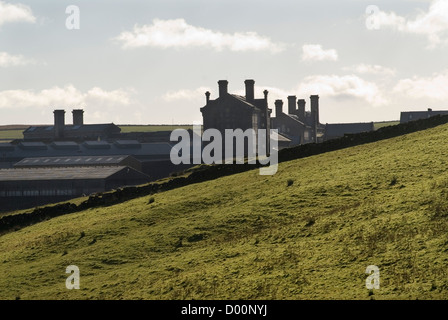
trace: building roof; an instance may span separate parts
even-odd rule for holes
[[[255,111],[261,111],[260,106],[265,100],[263,99],[256,99],[249,101],[247,101],[245,96],[242,96],[234,94],[227,93],[224,99],[222,97],[218,97],[217,99],[208,101],[208,104],[201,108],[201,110],[204,108],[212,106],[221,104],[222,103],[226,104],[229,103],[228,98],[233,99],[231,100],[235,101],[241,106],[251,109]]]
[[[0,181],[31,181],[54,180],[69,180],[80,179],[84,180],[95,179],[104,179],[123,170],[131,170],[135,171],[134,169],[123,166],[109,166],[107,167],[74,167],[52,168],[29,168],[7,169],[0,169]]]
[[[280,142],[291,142],[291,139],[287,138],[285,135],[278,133],[277,135],[277,139],[276,140]],[[275,140],[276,136],[273,137]]]
[[[104,131],[110,128],[118,128],[120,131],[121,129],[113,123],[108,123],[106,124],[94,124],[72,125],[65,125],[64,127],[64,131],[75,131],[80,133],[81,135],[83,132],[100,131]],[[53,125],[49,126],[32,126],[26,129],[23,133],[40,134],[38,133],[44,132],[53,131],[54,127]]]
[[[435,110],[429,109],[426,111],[405,111],[400,113],[400,121],[401,123],[411,121],[422,119],[425,119],[433,116],[440,115],[444,115],[448,114],[448,110]]]
[[[374,127],[373,122],[368,122],[370,123],[350,123],[330,124],[326,124],[325,129],[325,135],[329,137],[342,136],[344,136],[344,134],[352,134],[364,132],[373,131]]]
[[[300,121],[298,116],[297,115],[282,113],[286,116],[292,119],[300,124],[304,126],[307,126],[301,121]]]
[[[40,142],[22,142],[17,145],[6,143],[0,143],[0,157],[13,158],[20,159],[34,157],[50,157],[95,156],[132,155],[138,157],[169,157],[172,148],[172,144],[166,142],[144,143],[126,142],[116,143],[104,141],[86,141],[82,143],[71,143],[58,142],[56,145],[55,142],[47,144]]]
[[[75,156],[69,157],[45,157],[27,158],[23,159],[15,164],[14,165],[15,168],[24,167],[57,167],[80,166],[94,166],[115,165],[119,165],[123,163],[123,161],[129,158],[133,158],[132,156],[126,155],[118,155],[96,156]]]

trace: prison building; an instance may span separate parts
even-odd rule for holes
[[[245,80],[245,85],[246,91],[244,96],[228,93],[228,80],[222,80],[218,81],[219,95],[217,99],[210,99],[210,92],[205,92],[206,100],[206,104],[200,109],[203,119],[203,130],[214,129],[218,130],[224,138],[226,129],[239,130],[245,131],[249,129],[253,129],[257,135],[258,129],[270,130],[270,117],[271,109],[268,108],[268,103],[267,99],[268,91],[265,89],[263,98],[255,98],[254,93],[254,80]],[[269,149],[269,135],[267,135],[265,143]],[[223,155],[225,149],[223,144]],[[244,148],[246,153],[248,148]]]
[[[121,187],[140,185],[149,182],[150,177],[132,168],[123,166],[107,166],[101,167],[89,166],[87,167],[48,167],[30,168],[0,169],[0,211],[14,210],[32,207],[50,203],[54,203],[94,193],[107,191]]]
[[[435,111],[428,107],[427,111],[409,111],[401,112],[400,117],[400,123],[404,123],[421,119],[425,119],[438,115],[447,115],[448,111],[444,110]]]
[[[135,167],[128,161],[123,160],[123,165],[127,165],[150,176],[151,180],[155,180],[169,176],[172,172],[185,170],[193,165],[175,165],[171,163],[170,153],[174,143],[141,143],[135,140],[117,140],[112,142],[104,141],[86,141],[82,142],[66,141],[55,141],[48,143],[33,141],[23,141],[17,144],[9,143],[0,143],[0,168],[13,168],[15,164],[27,158],[56,158],[65,157],[78,159],[81,157],[105,157],[101,161],[107,160],[109,157],[131,156],[140,162],[141,168],[135,163]],[[89,158],[80,158],[86,160]]]
[[[134,169],[138,171],[142,171],[142,166],[140,161],[129,155],[111,155],[109,156],[80,156],[58,157],[44,157],[26,158],[18,162],[13,165],[14,168],[32,168],[55,167],[70,167],[93,166],[126,166]]]
[[[338,138],[342,137],[347,134],[356,134],[358,133],[374,131],[374,125],[373,121],[368,123],[350,123],[328,124],[325,125],[325,129],[324,140],[329,140]]]
[[[65,125],[65,110],[54,110],[54,124],[50,126],[32,126],[23,131],[24,140],[31,141],[42,141],[65,140],[86,140],[90,139],[99,140],[97,139],[104,140],[115,135],[120,133],[121,129],[116,125],[112,123],[100,124],[84,124],[83,111],[82,109],[76,109],[72,111],[73,115],[73,125]]]

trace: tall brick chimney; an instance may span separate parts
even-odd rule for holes
[[[317,95],[312,95],[310,96],[311,104],[311,117],[313,132],[313,142],[317,143],[317,129],[319,122],[319,96]]]
[[[208,104],[210,99],[210,93],[208,90],[206,93],[205,91],[206,100],[206,104]]]
[[[54,135],[56,139],[58,139],[63,138],[64,134],[65,124],[65,110],[54,110]]]
[[[226,80],[220,80],[218,81],[219,89],[219,97],[222,98],[226,96],[228,92],[228,81]]]
[[[277,117],[281,114],[283,113],[283,101],[279,99],[280,100],[275,100],[275,104],[276,116]]]
[[[255,81],[251,79],[249,79],[244,81],[245,85],[246,93],[246,100],[249,101],[253,101],[254,99],[254,87]]]
[[[72,110],[73,120],[73,125],[83,125],[83,116],[84,110],[82,109],[74,109]]]
[[[288,96],[288,114],[292,115],[295,114],[296,114],[296,96]]]
[[[305,122],[306,118],[305,109],[306,104],[306,100],[304,99],[299,99],[297,102],[298,108],[297,113],[298,116],[300,121]]]

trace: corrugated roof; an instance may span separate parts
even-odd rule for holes
[[[79,149],[79,145],[75,142],[71,141],[65,141],[67,142],[61,141],[56,141],[51,143],[51,146],[57,149]]]
[[[113,165],[119,165],[122,161],[132,156],[126,155],[115,155],[93,156],[75,156],[77,155],[69,157],[43,157],[27,158],[23,159],[15,164],[14,165],[15,168],[22,167],[32,167],[39,166],[46,167],[50,166],[54,167],[75,166],[90,166]]]
[[[13,145],[10,143],[0,143],[0,150],[5,151],[10,151],[15,149],[14,145]]]
[[[83,143],[87,148],[92,149],[110,149],[111,145],[108,142],[104,141],[86,141]]]
[[[141,143],[141,148],[119,148],[116,144],[103,141],[89,141],[79,144],[79,149],[56,148],[50,145],[41,149],[32,149],[22,148],[12,144],[4,143],[0,144],[5,146],[1,150],[0,156],[4,155],[8,158],[18,158],[20,159],[34,157],[62,157],[85,156],[121,155],[130,155],[138,157],[158,157],[169,158],[172,146],[178,142],[169,143],[165,142],[152,143]]]
[[[116,140],[115,143],[118,147],[123,148],[141,148],[141,144],[136,140]]]
[[[47,149],[47,145],[45,143],[41,142],[20,142],[19,145],[19,147],[23,149],[36,150],[45,150]]]
[[[128,167],[120,166],[109,166],[107,167],[75,167],[53,168],[28,168],[6,169],[0,169],[0,181],[27,181],[58,180],[89,179],[104,179]]]

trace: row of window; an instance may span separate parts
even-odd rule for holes
[[[58,190],[50,189],[43,189],[39,190],[16,190],[0,191],[0,197],[11,197],[32,196],[67,196],[76,195],[76,194],[75,190],[69,189],[56,189]]]

